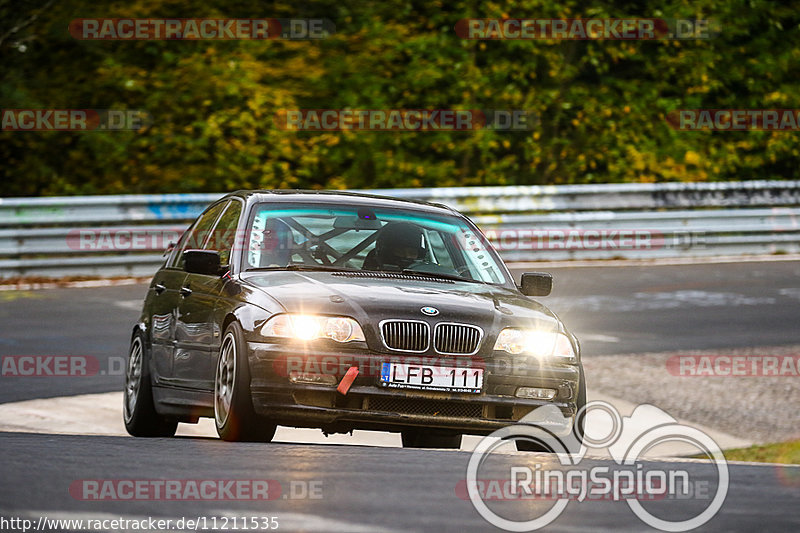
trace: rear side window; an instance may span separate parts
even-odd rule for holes
[[[200,216],[192,227],[188,231],[184,233],[176,247],[170,263],[171,267],[183,269],[183,251],[190,249],[202,249],[209,237],[213,226],[223,209],[229,202],[219,202],[213,206]]]

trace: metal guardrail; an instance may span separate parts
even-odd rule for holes
[[[672,183],[636,183],[542,186],[509,186],[419,189],[395,189],[388,191],[365,191],[405,198],[418,199],[446,204],[468,214],[492,213],[615,210],[677,209],[684,208],[800,206],[800,187],[797,181],[773,181],[752,182]]]
[[[800,252],[800,181],[762,181],[752,182],[631,184],[393,189],[360,191],[382,195],[442,203],[468,214],[488,236],[506,261],[771,254]],[[116,234],[135,228],[137,233],[160,235],[178,234],[209,204],[222,194],[178,194],[0,199],[0,277],[35,276],[147,276],[162,262],[159,245],[132,250],[84,247],[80,245],[80,230],[90,228]]]

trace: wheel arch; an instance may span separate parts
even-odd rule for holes
[[[146,323],[142,320],[134,325],[131,331],[131,336],[130,341],[132,343],[137,334],[141,334],[143,342],[142,349],[142,356],[146,365],[147,366],[142,369],[144,373],[146,370],[146,376],[153,376],[155,368],[153,366],[153,362],[150,353],[152,347]],[[125,355],[129,357],[130,353]]]
[[[224,318],[221,327],[221,331],[224,335],[224,333],[230,324],[235,321],[238,321],[238,319],[234,313],[235,312],[228,312]]]
[[[141,332],[145,336],[145,340],[147,340],[147,330],[145,322],[137,322],[133,327],[131,331],[131,341],[135,337],[137,333]]]
[[[222,337],[220,344],[220,351],[223,344],[225,332],[232,323],[236,322],[242,330],[244,344],[241,348],[245,350],[244,362],[248,365],[248,374],[249,374],[250,362],[250,355],[247,349],[247,342],[255,332],[257,328],[257,321],[253,319],[253,314],[251,306],[244,305],[228,311],[222,320],[220,333]]]

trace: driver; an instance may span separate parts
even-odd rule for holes
[[[414,223],[406,222],[390,222],[381,229],[376,241],[375,249],[368,254],[363,265],[363,270],[402,270],[425,258],[426,252],[425,239],[423,229]]]

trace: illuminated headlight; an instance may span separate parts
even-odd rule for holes
[[[553,357],[574,358],[575,354],[570,339],[565,335],[561,333],[515,328],[505,328],[500,332],[493,349],[503,351],[512,354],[518,354],[531,355],[539,357]]]
[[[334,317],[311,315],[289,314],[280,314],[269,319],[262,329],[262,334],[267,337],[289,338],[304,341],[308,341],[320,338],[327,338],[342,343],[353,341],[366,341],[363,332],[357,321],[348,317]]]

